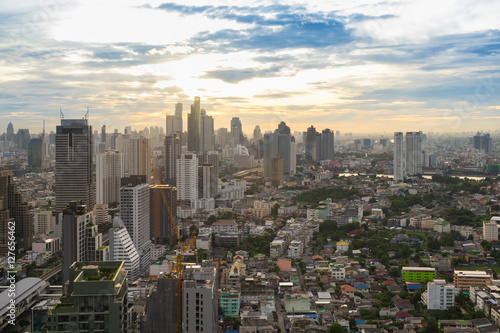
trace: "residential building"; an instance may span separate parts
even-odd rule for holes
[[[120,199],[120,216],[135,246],[140,258],[140,271],[143,272],[149,267],[151,260],[151,248],[152,244],[150,238],[150,192],[149,185],[146,181],[146,176],[141,175],[122,178],[121,182]]]
[[[214,149],[214,120],[212,116],[208,116],[203,108],[200,114],[200,148],[202,152],[213,151]]]
[[[150,294],[147,299],[146,307],[147,311],[141,322],[141,333],[174,332],[176,332],[177,318],[177,302],[176,298],[177,286],[177,279],[168,277],[163,274],[159,274],[157,281],[156,286]]]
[[[56,205],[56,211],[61,212],[67,207],[71,201],[80,201],[87,207],[93,207],[95,203],[94,187],[95,185],[93,161],[93,141],[92,128],[88,123],[88,118],[82,119],[61,119],[61,125],[57,127],[55,140],[56,154],[55,165]]]
[[[191,112],[188,116],[188,150],[192,152],[200,152],[201,150],[200,144],[201,142],[200,138],[201,132],[200,124],[201,118],[200,97],[196,96],[194,99],[194,104],[191,105]]]
[[[125,176],[124,165],[124,154],[114,150],[109,150],[104,153],[96,154],[96,204],[106,204],[117,203],[119,202],[120,188],[120,180]]]
[[[422,301],[426,304],[428,310],[446,310],[454,306],[455,294],[455,288],[453,284],[447,284],[445,280],[438,279],[427,283],[427,290],[422,295]]]
[[[227,293],[222,293],[220,299],[220,304],[222,315],[229,317],[239,318],[240,304],[240,295],[239,293],[235,293],[225,292]]]
[[[238,144],[242,144],[241,140],[243,137],[242,128],[242,124],[239,118],[234,116],[231,120],[231,137],[232,147],[236,147]]]
[[[484,221],[483,224],[483,240],[485,240],[489,242],[497,242],[498,240],[498,226],[496,221]]]
[[[179,201],[179,205],[183,205],[192,207],[198,199],[198,159],[196,154],[192,153],[185,153],[181,154],[177,160],[177,200]]]
[[[394,181],[402,181],[405,175],[404,170],[404,140],[402,132],[394,132],[394,145],[393,154],[394,158],[393,167]]]
[[[174,133],[174,134],[165,136],[165,182],[169,185],[176,186],[177,168],[177,159],[181,152],[181,147],[180,136]]]
[[[139,255],[133,242],[122,220],[118,215],[113,220],[113,227],[109,231],[109,244],[110,260],[115,261],[124,261],[124,267],[127,273],[127,279],[131,281],[138,277],[140,273],[140,264]]]
[[[406,158],[405,173],[409,176],[413,176],[418,174],[422,174],[422,138],[420,132],[407,132],[405,138],[405,154]]]
[[[48,319],[46,325],[48,332],[79,332],[88,331],[116,333],[127,331],[128,294],[128,285],[123,261],[94,262],[74,262],[69,269],[69,278],[60,303],[48,312]]]
[[[484,271],[471,271],[455,270],[453,277],[453,283],[456,289],[463,291],[468,291],[470,287],[488,286],[492,284],[492,276]]]
[[[150,188],[150,238],[154,244],[166,245],[173,247],[177,242],[176,230],[173,227],[173,222],[170,218],[177,219],[177,189],[169,185],[152,185]],[[164,200],[161,191],[165,197],[165,201]],[[168,207],[164,206],[166,201]]]
[[[402,267],[402,276],[403,282],[422,282],[433,281],[436,276],[436,269],[431,267]]]
[[[40,208],[35,208],[33,212],[34,218],[34,234],[43,234],[47,235],[51,232],[56,222],[56,218],[51,210],[44,210]]]

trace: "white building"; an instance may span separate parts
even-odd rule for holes
[[[422,174],[422,137],[420,132],[407,132],[405,138],[405,145],[406,149],[405,154],[406,157],[405,174],[411,176],[418,174]]]
[[[445,280],[437,279],[431,282],[428,282],[426,292],[422,294],[422,298],[424,302],[429,310],[445,310],[450,308],[454,306],[455,294],[455,288],[453,284],[447,284]]]
[[[233,185],[228,185],[223,188],[219,190],[220,197],[224,199],[237,200],[243,199],[244,197],[244,190],[242,187]]]
[[[197,236],[196,241],[196,248],[198,249],[202,249],[206,251],[210,251],[212,246],[212,238],[211,234],[201,234],[201,233]]]
[[[42,210],[39,208],[34,209],[34,234],[49,234],[52,230],[56,222],[56,219],[51,210]]]
[[[217,221],[212,224],[212,230],[214,233],[231,232],[238,232],[238,228],[236,223],[233,221]]]
[[[292,258],[296,258],[300,256],[303,252],[303,242],[298,240],[293,240],[290,244],[288,248],[288,257]]]
[[[110,229],[109,236],[110,260],[117,260],[125,262],[125,268],[127,272],[127,277],[129,282],[139,276],[140,272],[139,266],[140,262],[138,253],[130,236],[121,218],[117,216],[113,220],[113,228]]]
[[[108,150],[106,153],[96,154],[96,204],[109,204],[115,202],[119,202],[120,188],[120,180],[125,176],[124,167],[124,154],[114,150]]]
[[[177,200],[185,201],[194,202],[198,199],[198,159],[195,153],[185,153],[180,155],[180,158],[177,159]]]
[[[394,132],[394,162],[393,166],[394,180],[397,181],[402,181],[404,178],[404,163],[403,159],[404,157],[403,132]]]
[[[498,241],[498,226],[496,222],[497,221],[484,221],[483,224],[483,240],[490,242],[494,241]]]
[[[140,260],[140,271],[142,272],[148,269],[151,262],[151,250],[152,244],[150,238],[150,190],[145,176],[133,176],[122,179],[122,186],[120,192],[120,216],[138,252]]]

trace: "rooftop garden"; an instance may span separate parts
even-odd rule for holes
[[[109,280],[113,280],[118,270],[118,269],[113,267],[110,267],[106,268],[100,268],[99,270],[99,274],[94,276],[85,276],[84,280],[87,281],[98,281]]]

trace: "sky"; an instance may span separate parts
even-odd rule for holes
[[[345,1],[285,0],[275,1],[253,0],[170,1],[90,0],[75,1],[57,0],[37,1],[1,0],[0,5],[0,134],[11,121],[16,129],[27,128],[36,133],[41,132],[44,119],[48,133],[59,123],[61,108],[65,118],[82,118],[89,109],[91,125],[97,130],[103,125],[121,131],[128,125],[139,130],[147,126],[165,126],[165,114],[173,114],[175,102],[184,103],[184,116],[189,112],[195,96],[201,96],[201,105],[215,120],[215,128],[229,127],[231,117],[241,118],[244,132],[251,134],[257,124],[263,131],[276,129],[279,122],[284,121],[296,132],[313,125],[319,130],[326,128],[345,133],[409,131],[422,131],[429,133],[499,130],[500,123],[500,1],[482,0],[449,1],[445,0],[389,1],[355,0]]]

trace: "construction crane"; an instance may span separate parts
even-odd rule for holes
[[[173,230],[175,230],[176,235],[180,249],[176,251],[176,255],[173,257],[176,259],[175,268],[175,278],[169,266],[169,272],[167,277],[177,279],[176,284],[176,327],[177,333],[182,333],[182,273],[183,268],[182,261],[185,256],[195,255],[195,252],[190,252],[190,248],[195,243],[196,237],[196,232],[194,229],[186,245],[184,244],[177,225],[176,220],[172,214],[168,201],[163,189],[159,188],[159,191],[161,195],[172,225]],[[147,141],[145,139],[142,143],[152,170],[154,179],[157,185],[161,184],[157,176],[156,169],[153,162],[153,159],[147,145]]]

